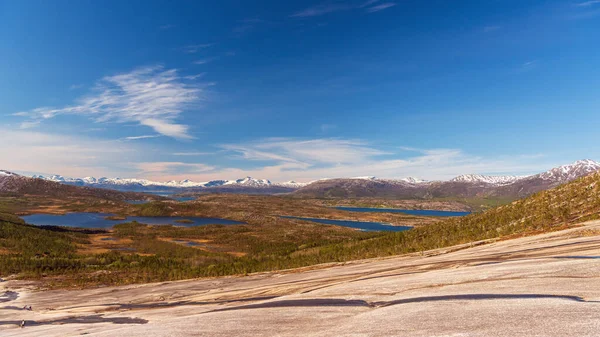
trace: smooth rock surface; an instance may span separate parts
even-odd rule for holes
[[[264,273],[243,277],[233,277],[71,291],[35,291],[28,289],[24,282],[12,281],[0,283],[0,336],[76,336],[84,334],[99,336],[418,336],[600,336],[600,221],[586,223],[583,227],[546,234],[479,245],[467,245],[406,256],[353,262],[342,265],[329,265],[282,272]],[[21,310],[26,305],[32,305],[33,311]],[[27,320],[24,328],[17,327],[21,320]]]

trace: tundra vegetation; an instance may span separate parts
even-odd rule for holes
[[[38,227],[25,224],[13,214],[35,209],[36,200],[11,197],[0,199],[0,276],[37,280],[45,287],[78,287],[124,284],[251,273],[309,266],[329,262],[339,262],[417,252],[487,239],[506,238],[557,230],[596,218],[600,211],[600,174],[595,174],[509,204],[461,218],[437,219],[407,216],[400,214],[369,214],[344,212],[321,206],[318,202],[309,202],[281,197],[209,195],[188,203],[156,202],[140,205],[131,205],[119,203],[103,204],[104,209],[122,215],[141,215],[146,216],[165,215],[221,217],[242,221],[247,224],[230,226],[214,225],[196,227],[150,226],[134,222],[116,225],[112,230],[91,230],[57,227]],[[385,233],[362,232],[339,227],[321,225],[299,220],[279,218],[282,214],[289,215],[335,218],[351,218],[392,222],[399,225],[414,224],[415,228],[407,232]],[[91,210],[96,205],[60,205],[63,212],[75,206],[79,210]]]

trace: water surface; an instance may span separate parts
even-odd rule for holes
[[[100,213],[88,213],[80,212],[78,213],[68,213],[64,215],[40,214],[27,215],[20,217],[27,223],[40,226],[59,226],[85,228],[110,228],[116,224],[134,221],[145,224],[152,225],[166,225],[171,224],[177,226],[192,227],[212,224],[229,225],[244,224],[241,222],[225,219],[216,218],[194,217],[144,217],[130,216],[123,220],[109,220],[105,218],[114,214]],[[189,220],[193,223],[178,223],[177,220]]]
[[[426,216],[449,217],[456,217],[465,216],[471,214],[470,212],[447,211],[431,210],[409,210],[403,209],[381,208],[354,207],[347,207],[339,206],[341,207],[334,207],[339,210],[349,211],[356,212],[366,212],[389,213],[400,213],[419,216]]]
[[[390,231],[397,232],[404,231],[412,229],[412,227],[406,226],[393,226],[388,224],[375,222],[356,221],[348,220],[338,220],[315,218],[311,218],[288,216],[282,216],[283,218],[304,220],[319,223],[321,224],[334,225],[353,228],[359,229],[363,231]]]

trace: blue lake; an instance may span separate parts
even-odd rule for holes
[[[378,208],[373,208],[351,207],[334,207],[339,210],[358,212],[367,212],[390,213],[400,213],[419,216],[426,216],[449,217],[456,217],[465,216],[471,214],[470,212],[445,211],[431,210],[408,210],[400,209]]]
[[[365,231],[390,231],[397,232],[404,231],[412,229],[412,227],[406,226],[392,226],[388,224],[381,223],[375,222],[353,221],[349,220],[338,220],[315,218],[309,218],[289,216],[282,216],[282,218],[304,220],[319,223],[321,224],[334,225],[353,228],[359,229]]]
[[[116,224],[134,221],[145,224],[152,225],[166,225],[171,224],[177,226],[191,227],[214,224],[225,225],[237,225],[245,223],[231,220],[216,218],[194,217],[144,217],[130,216],[123,220],[108,220],[104,218],[113,215],[104,213],[68,213],[64,215],[38,214],[29,215],[20,217],[27,223],[39,226],[59,226],[85,228],[110,228]],[[190,220],[194,223],[178,223],[177,220]]]

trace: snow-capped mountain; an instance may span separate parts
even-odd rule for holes
[[[58,175],[33,177],[71,185],[86,186],[113,189],[124,191],[177,193],[186,191],[199,192],[258,193],[285,193],[297,190],[317,191],[321,188],[330,188],[343,185],[345,190],[352,191],[351,196],[362,196],[367,189],[376,197],[381,189],[381,195],[400,195],[404,198],[408,198],[414,195],[420,196],[451,195],[458,193],[458,189],[466,187],[470,193],[486,193],[492,190],[502,189],[493,193],[508,194],[524,194],[555,186],[600,170],[600,163],[590,160],[581,160],[572,164],[561,166],[539,174],[530,176],[490,176],[474,174],[462,175],[448,181],[428,181],[412,177],[400,179],[380,179],[373,176],[365,176],[346,179],[322,179],[307,183],[300,183],[293,181],[274,183],[267,179],[256,179],[249,177],[233,180],[214,180],[206,182],[196,182],[189,180],[158,182],[144,179],[102,178],[87,177],[81,178],[68,178]],[[7,171],[0,171],[0,176],[14,174]],[[465,184],[456,184],[458,181]],[[459,193],[468,193],[464,191]]]
[[[472,174],[458,176],[450,181],[456,182],[479,183],[483,183],[498,186],[503,186],[510,185],[519,181],[524,181],[532,179],[540,179],[554,183],[564,183],[600,170],[600,163],[587,159],[577,161],[571,164],[560,166],[539,174],[530,176],[491,176]]]
[[[474,174],[467,174],[465,175],[460,175],[450,180],[453,182],[480,183],[491,184],[489,185],[500,186],[511,184],[521,179],[526,178],[522,176],[490,176]]]
[[[13,173],[8,171],[2,170],[0,170],[0,176],[14,176],[17,175]]]
[[[250,177],[246,177],[244,178],[239,179],[232,181],[228,181],[223,184],[224,185],[241,185],[245,186],[258,187],[271,186],[272,184],[269,180],[265,179],[255,179]]]
[[[291,181],[281,183],[277,183],[278,186],[292,188],[296,189],[299,188],[303,187],[309,184],[310,183],[302,183],[291,180]]]
[[[576,161],[575,163],[558,167],[542,173],[533,177],[538,177],[544,180],[548,180],[556,182],[566,182],[589,174],[600,170],[600,163],[592,160],[587,159],[585,160]]]
[[[417,184],[426,183],[429,181],[421,179],[412,177],[407,177],[399,180],[405,182],[412,184]]]
[[[308,183],[300,183],[293,181],[278,183],[273,183],[269,180],[265,179],[255,179],[251,177],[247,177],[235,180],[216,180],[205,182],[196,182],[189,180],[158,182],[144,179],[126,178],[128,179],[118,178],[108,178],[104,177],[100,178],[89,177],[81,178],[69,178],[58,175],[46,176],[36,175],[32,178],[38,178],[50,181],[58,182],[72,185],[98,187],[103,187],[108,188],[112,186],[115,187],[146,188],[144,187],[183,189],[184,188],[200,188],[223,187],[229,186],[234,187],[248,187],[252,188],[273,187],[300,188]]]

